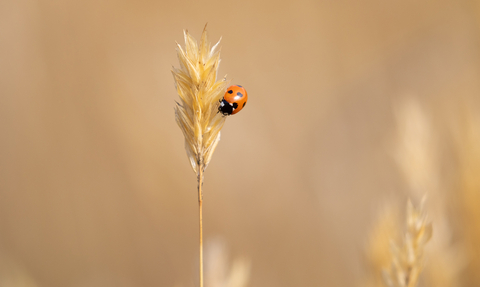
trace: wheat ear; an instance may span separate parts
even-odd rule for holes
[[[220,81],[216,81],[218,67],[220,60],[220,53],[217,48],[220,41],[212,47],[208,41],[206,27],[205,26],[199,43],[184,30],[185,48],[182,48],[177,42],[177,53],[180,64],[180,69],[174,67],[172,71],[180,101],[176,102],[175,111],[176,122],[184,134],[186,152],[192,167],[197,176],[197,183],[199,210],[200,280],[200,287],[203,287],[203,242],[202,209],[203,195],[202,188],[205,170],[208,165],[220,139],[220,131],[226,119],[218,110],[219,101],[223,96],[227,86],[227,82],[225,78]]]
[[[423,252],[426,244],[430,239],[432,235],[432,227],[431,223],[427,222],[427,218],[423,209],[425,200],[424,198],[419,208],[415,208],[409,200],[407,206],[407,228],[404,239],[404,243],[400,246],[392,243],[391,246],[392,257],[390,270],[384,270],[384,281],[388,287],[415,287],[418,283],[419,276],[424,266]]]

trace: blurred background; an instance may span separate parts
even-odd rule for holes
[[[241,286],[379,286],[380,271],[390,265],[388,246],[377,241],[405,231],[404,209],[409,197],[416,206],[426,193],[426,210],[435,233],[427,249],[422,286],[480,286],[480,218],[480,1],[349,0],[325,1],[304,0],[292,1],[60,1],[4,0],[0,2],[0,286],[97,287],[157,286],[198,287],[198,215],[196,179],[185,154],[183,136],[174,119],[175,90],[170,68],[178,65],[174,42],[183,43],[183,29],[187,29],[198,40],[206,22],[212,43],[223,37],[219,74],[248,89],[249,103],[242,112],[228,119],[222,131],[222,139],[204,176],[204,233],[207,267],[207,287],[227,286],[228,277],[243,277]]]

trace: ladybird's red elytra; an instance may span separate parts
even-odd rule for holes
[[[228,88],[222,100],[220,100],[219,112],[226,116],[235,114],[242,110],[246,104],[248,97],[246,90],[242,86],[238,85],[233,85]]]

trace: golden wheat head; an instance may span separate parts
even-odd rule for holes
[[[183,49],[177,42],[177,53],[180,64],[180,68],[173,68],[172,72],[175,80],[175,84],[180,101],[176,102],[175,111],[176,121],[183,133],[185,138],[185,148],[192,167],[195,173],[203,172],[208,165],[215,149],[220,139],[220,131],[225,121],[225,117],[218,111],[219,100],[223,97],[227,84],[226,78],[216,81],[218,67],[220,60],[220,52],[217,47],[220,41],[212,47],[207,38],[206,27],[204,28],[199,45],[193,37],[189,35],[188,31],[184,31],[185,45]]]
[[[407,228],[404,239],[403,245],[397,245],[392,243],[391,247],[392,257],[391,270],[384,270],[384,280],[387,286],[392,287],[415,287],[418,283],[419,276],[424,266],[423,252],[426,244],[432,237],[432,224],[427,221],[427,217],[424,209],[425,197],[419,208],[415,208],[409,200],[407,206]]]

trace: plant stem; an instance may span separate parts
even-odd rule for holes
[[[200,256],[199,261],[200,283],[200,287],[203,287],[203,237],[202,216],[202,207],[203,195],[202,191],[203,181],[203,167],[199,165],[199,170],[197,179],[198,183],[198,191],[199,213],[199,258]]]

